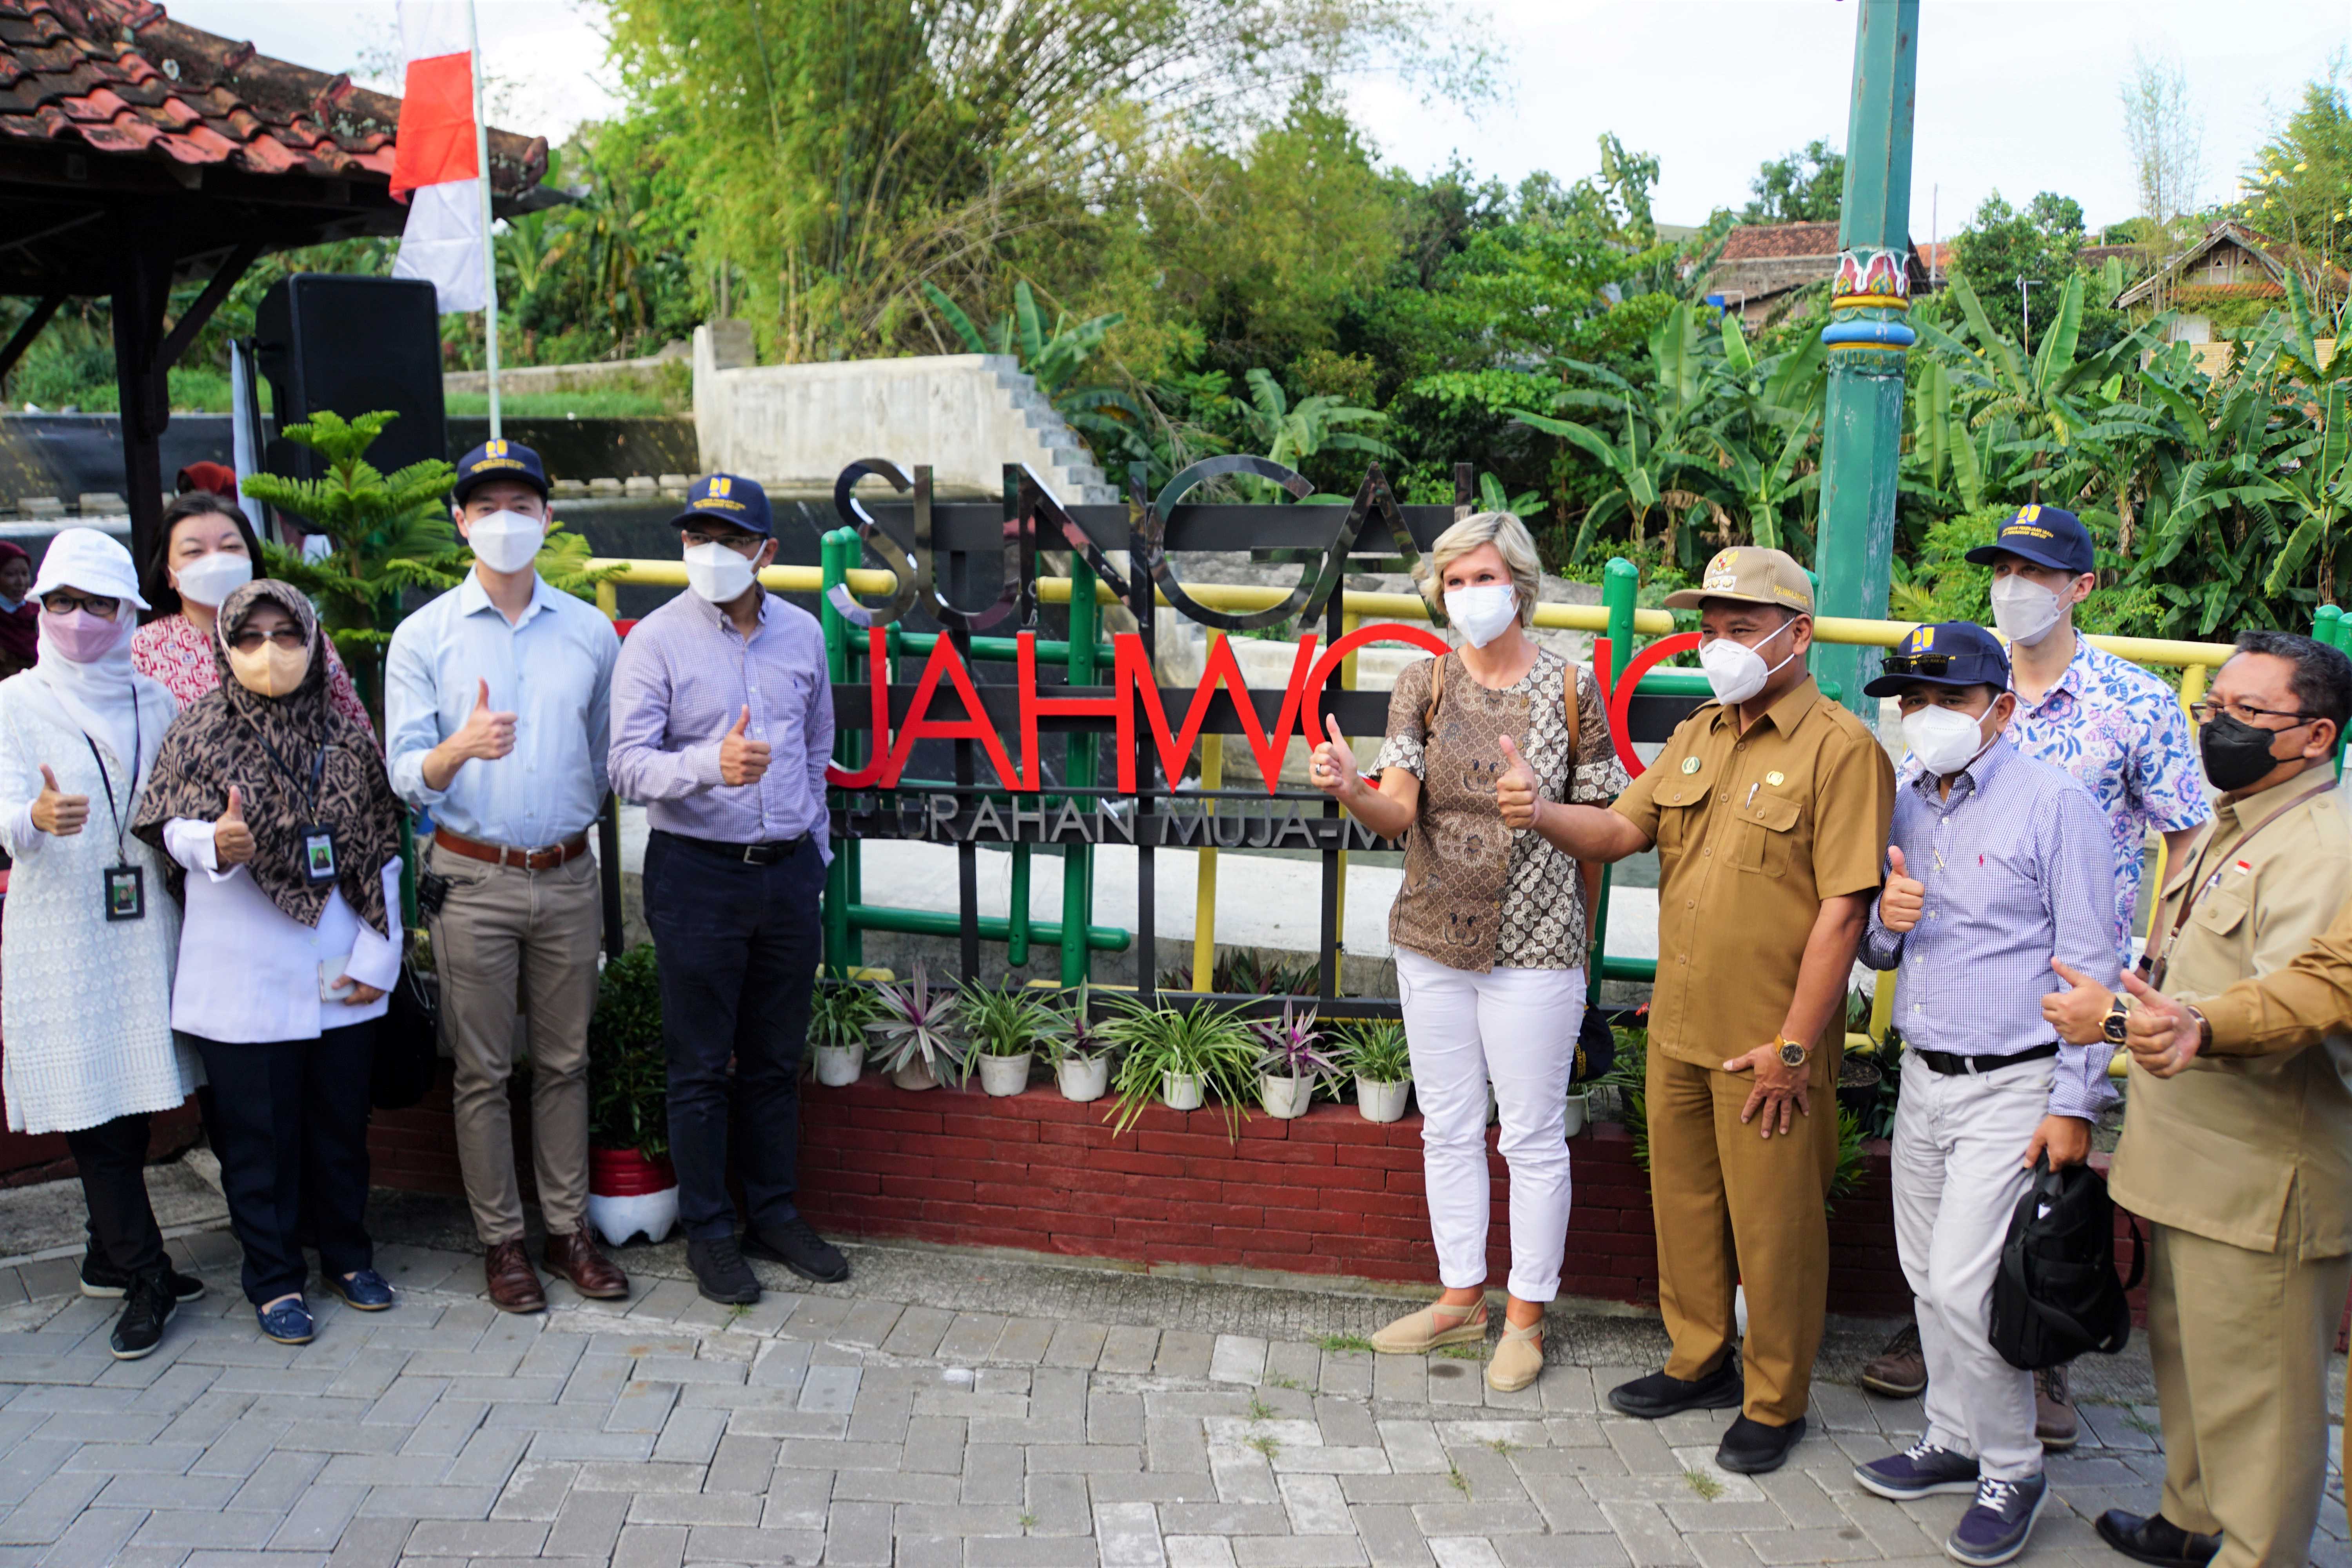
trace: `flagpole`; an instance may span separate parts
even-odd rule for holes
[[[482,260],[486,303],[486,355],[488,437],[495,440],[502,435],[499,400],[498,303],[491,226],[493,220],[487,124],[484,110],[483,69],[476,5],[468,0],[467,12],[476,136],[483,229]]]

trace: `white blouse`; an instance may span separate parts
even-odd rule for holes
[[[124,828],[120,845],[101,776],[81,729],[38,677],[28,672],[0,683],[0,839],[15,860],[5,906],[5,993],[0,993],[0,1075],[10,1131],[31,1133],[81,1130],[130,1114],[175,1109],[204,1079],[200,1062],[172,1036],[170,1009],[179,913],[164,885],[165,862],[127,828],[137,809],[123,761],[106,742],[107,771]],[[41,765],[51,767],[64,793],[88,795],[90,808],[81,833],[55,838],[32,826],[29,807],[43,787]],[[102,904],[105,869],[125,860],[144,871],[145,918],[109,921]],[[150,766],[177,706],[160,684],[136,679],[144,764]]]
[[[222,1043],[264,1043],[317,1038],[322,1031],[383,1016],[389,1004],[384,997],[359,1006],[320,997],[321,965],[345,964],[350,978],[388,993],[397,978],[402,952],[397,917],[403,862],[395,856],[383,871],[385,908],[395,916],[392,937],[380,936],[361,921],[338,889],[332,889],[315,928],[306,927],[276,906],[241,864],[217,870],[212,823],[175,818],[164,825],[165,847],[188,872],[171,1019],[175,1030]]]

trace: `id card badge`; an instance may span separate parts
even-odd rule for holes
[[[142,920],[144,915],[143,868],[125,864],[107,868],[103,873],[105,917],[109,922]]]
[[[332,828],[323,826],[313,826],[301,828],[302,865],[307,883],[316,886],[333,882],[337,878],[336,845]]]

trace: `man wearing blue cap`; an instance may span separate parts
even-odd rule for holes
[[[1947,1543],[1947,1554],[1975,1568],[2007,1563],[2021,1551],[2048,1495],[2032,1374],[2011,1366],[1990,1345],[1991,1292],[2011,1217],[2039,1159],[2059,1168],[2088,1159],[2094,1119],[2115,1098],[2105,1074],[2115,1044],[2063,1045],[2042,1016],[2042,995],[2064,990],[2053,959],[2113,984],[2120,973],[2111,931],[2113,880],[2107,824],[2085,789],[2062,770],[2022,754],[2004,735],[2020,707],[2000,645],[1980,626],[1957,622],[1916,627],[1887,658],[1865,694],[1899,699],[1905,738],[1919,769],[1896,793],[1886,879],[1861,951],[1867,966],[1897,973],[1893,1026],[1906,1050],[1892,1159],[1898,1255],[1913,1291],[1927,1374],[1927,1433],[1906,1451],[1856,1468],[1856,1479],[1869,1491],[1901,1501],[1952,1491],[1974,1496]]]
[[[794,1205],[801,1063],[822,940],[818,903],[831,851],[824,778],[835,731],[822,631],[814,616],[763,590],[756,575],[776,554],[770,502],[754,480],[719,472],[697,480],[677,519],[689,589],[640,621],[626,641],[615,673],[611,773],[617,792],[646,805],[651,832],[644,866],[644,898],[657,952],[667,1065],[669,1129],[689,1263],[705,1298],[730,1305],[757,1301],[761,1289],[742,1254],[767,1258],[821,1283],[847,1279],[847,1261],[806,1222]],[[750,1211],[740,1242],[727,1184],[730,1112],[727,1064],[733,1058],[738,1163]]]
[[[2194,737],[2173,690],[2143,668],[2091,645],[2074,629],[2074,614],[2096,586],[2095,547],[2088,531],[2075,514],[2056,506],[2028,504],[2011,514],[1990,542],[1968,552],[1969,562],[1991,568],[1990,601],[1995,626],[2009,644],[2011,689],[2019,704],[2009,735],[2019,752],[2063,769],[2086,787],[2109,819],[2115,860],[2113,931],[2120,961],[2134,956],[2134,920],[2142,883],[2144,844],[2151,827],[2164,835],[2168,865],[2178,865],[2210,815]],[[2064,1366],[2038,1373],[2039,1434],[2052,1450],[2072,1447],[2079,1433]],[[1907,1331],[1863,1373],[1865,1387],[1900,1396],[1916,1394],[1926,1371]]]
[[[394,787],[435,823],[425,886],[440,900],[431,926],[454,1064],[453,1100],[460,1163],[474,1222],[485,1249],[488,1297],[501,1311],[538,1312],[546,1298],[527,1254],[509,1105],[519,985],[529,1018],[534,1175],[547,1231],[543,1264],[586,1297],[625,1298],[626,1276],[598,1250],[585,1218],[588,1175],[587,1026],[596,1001],[602,927],[598,879],[586,832],[604,805],[610,685],[619,645],[611,622],[593,605],[546,584],[534,564],[551,522],[545,470],[532,449],[495,438],[465,455],[453,490],[453,518],[477,558],[466,580],[400,624],[386,660],[386,742]]]

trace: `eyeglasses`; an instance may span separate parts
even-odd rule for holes
[[[2200,726],[2210,723],[2218,715],[2224,714],[2261,729],[2256,721],[2268,718],[2294,720],[2294,722],[2283,726],[2279,732],[2315,721],[2318,716],[2294,711],[2270,710],[2244,703],[2216,702],[2209,698],[2192,704],[2189,712]]]
[[[707,532],[691,528],[681,530],[681,542],[684,547],[690,548],[708,543],[721,544],[740,554],[747,556],[755,555],[767,542],[765,537],[747,532]]]
[[[229,646],[240,652],[249,652],[258,648],[266,639],[286,649],[300,649],[307,647],[308,638],[299,627],[286,626],[266,634],[255,629],[240,630],[227,639]]]
[[[1937,679],[1948,674],[1957,655],[1927,653],[1909,655],[1886,655],[1882,661],[1882,673],[1889,675],[1915,675]]]
[[[41,601],[44,608],[52,614],[61,616],[82,610],[103,618],[112,619],[120,606],[120,600],[112,597],[78,594],[72,591],[59,590],[45,595]]]

